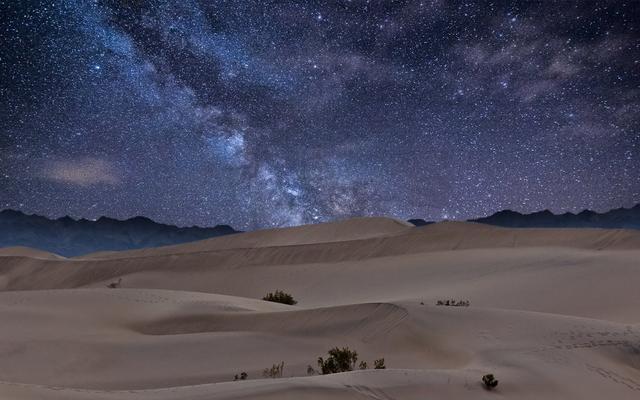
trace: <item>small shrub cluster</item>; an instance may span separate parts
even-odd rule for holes
[[[470,301],[468,300],[459,300],[451,299],[449,300],[437,300],[436,305],[439,306],[449,306],[462,307],[466,307],[470,306]]]
[[[361,361],[357,365],[358,357],[357,352],[351,350],[347,347],[340,348],[336,347],[328,351],[329,356],[326,359],[322,357],[318,357],[317,362],[320,372],[319,372],[310,365],[307,367],[307,375],[314,375],[320,373],[324,375],[329,374],[352,371],[358,366],[358,369],[363,370],[367,369],[368,365],[366,361]],[[284,370],[284,361],[278,364],[274,364],[270,367],[264,369],[262,374],[264,378],[282,378]],[[374,369],[386,369],[384,357],[373,361]],[[246,380],[248,376],[247,372],[243,372],[234,376],[234,381],[242,380]]]
[[[274,364],[269,368],[265,368],[263,371],[263,377],[268,378],[281,378],[283,375],[284,366],[284,362],[279,363],[281,364]]]
[[[384,358],[382,358],[374,361],[374,369],[386,369],[385,362]]]
[[[498,380],[496,379],[495,378],[493,374],[487,374],[482,377],[482,381],[486,389],[491,390],[497,386],[498,384]]]
[[[318,357],[317,364],[320,370],[320,373],[324,375],[329,374],[352,371],[358,366],[358,369],[364,370],[368,368],[368,365],[366,361],[362,361],[357,365],[358,356],[356,351],[353,351],[346,347],[341,348],[336,347],[328,351],[329,357],[326,358]],[[374,369],[386,369],[384,358],[374,360]],[[308,365],[307,372],[310,375],[319,373],[312,367]]]
[[[123,278],[119,278],[118,281],[112,282],[107,285],[107,287],[111,289],[115,289],[121,287],[122,279]]]
[[[248,374],[246,372],[242,372],[238,375],[237,373],[234,377],[234,381],[241,380],[246,380],[248,378]]]
[[[328,374],[351,371],[354,370],[358,357],[357,352],[353,351],[346,347],[340,349],[336,347],[328,351],[329,356],[326,360],[321,357],[318,358],[317,363],[323,375]]]
[[[268,301],[280,303],[289,305],[293,305],[297,304],[297,300],[296,302],[291,295],[280,290],[277,290],[273,293],[269,293],[263,297],[263,300]]]

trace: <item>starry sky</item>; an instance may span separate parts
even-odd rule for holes
[[[640,1],[364,1],[47,0],[0,1],[0,206],[48,216],[128,218],[140,214],[168,224],[205,226],[225,223],[244,229],[322,222],[350,216],[386,215],[399,218],[468,219],[508,208],[528,213],[546,208],[556,212],[606,209],[640,203]]]

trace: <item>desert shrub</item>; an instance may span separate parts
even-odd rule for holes
[[[460,300],[450,299],[448,300],[437,300],[436,305],[439,306],[451,306],[462,307],[466,307],[470,306],[470,301],[468,300]]]
[[[493,374],[487,374],[482,377],[482,381],[485,387],[489,390],[493,389],[494,388],[498,385],[498,380],[496,379],[495,378]]]
[[[120,287],[122,282],[122,278],[119,278],[118,281],[112,282],[107,285],[108,288],[113,289],[118,288]]]
[[[279,363],[281,364],[274,364],[269,368],[265,368],[263,371],[263,377],[268,378],[281,378],[283,375],[284,366],[284,362]]]
[[[241,372],[239,376],[237,373],[234,377],[234,381],[241,380],[246,380],[248,378],[248,374],[245,372]]]
[[[340,349],[336,347],[328,351],[329,356],[326,360],[321,357],[318,358],[317,363],[323,375],[328,374],[351,371],[354,370],[357,360],[357,352],[351,350],[347,347]]]
[[[320,373],[324,375],[343,372],[353,371],[357,365],[359,370],[364,370],[368,368],[368,363],[364,360],[357,364],[358,355],[356,351],[351,351],[348,347],[344,347],[341,349],[336,347],[328,351],[329,357],[325,359],[322,357],[318,357],[317,362],[320,372],[319,372],[309,365],[307,369],[307,374],[312,375]],[[374,361],[374,369],[385,369],[384,357]]]
[[[273,293],[269,293],[263,297],[263,300],[268,301],[280,303],[289,305],[293,305],[297,304],[297,300],[296,302],[291,295],[280,290],[277,290]]]
[[[382,358],[374,361],[374,369],[386,369],[384,358]]]

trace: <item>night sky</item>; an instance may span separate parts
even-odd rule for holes
[[[592,209],[601,211],[640,202],[640,1],[449,2],[445,1],[178,1],[0,0],[0,206],[53,217],[67,215],[84,218],[147,216],[158,221],[182,225],[227,223],[243,229],[327,221],[348,216],[383,215],[401,218],[466,219],[508,208],[525,212],[547,209],[558,212]]]

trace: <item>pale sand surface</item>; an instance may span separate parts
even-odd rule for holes
[[[68,259],[29,249],[0,249],[0,399],[399,399],[638,399],[640,394],[640,231],[581,229],[507,229],[468,223],[443,223],[417,228],[392,219],[373,218],[310,226],[253,232],[163,248],[97,254]],[[324,376],[307,376],[306,368],[333,346],[349,346],[371,365],[374,359],[384,357],[388,369],[360,371]],[[291,293],[300,304],[289,306],[258,300],[277,288]],[[261,370],[284,360],[284,379],[262,379]],[[471,307],[435,307],[438,298],[470,299]],[[493,372],[501,382],[495,392],[483,390],[479,377]],[[233,382],[233,375],[246,371],[250,380]],[[121,278],[122,289],[108,289],[104,286]]]

